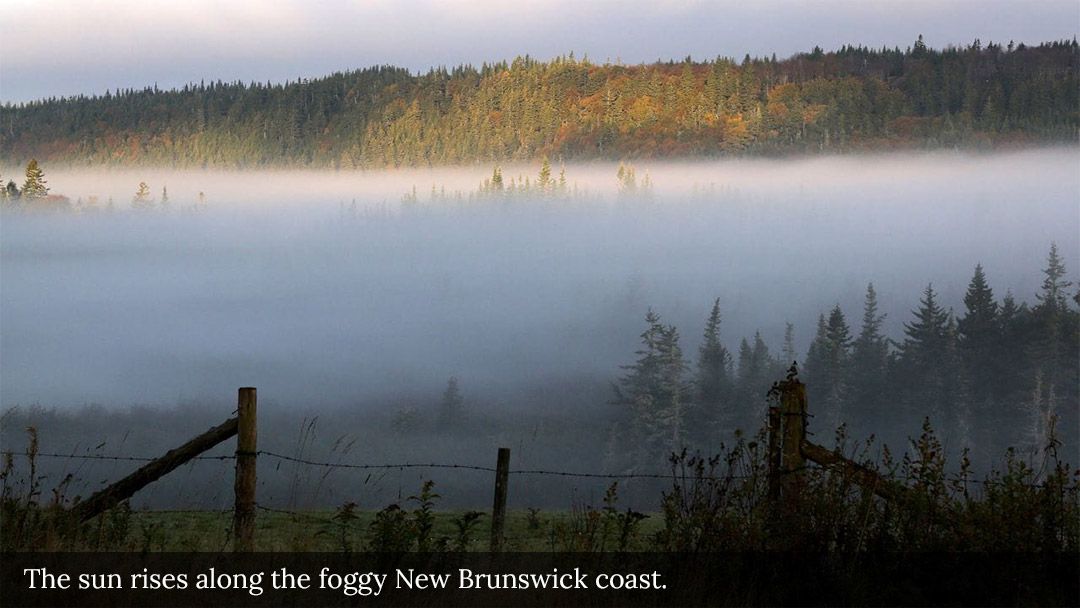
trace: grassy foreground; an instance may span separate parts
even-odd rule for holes
[[[323,552],[356,551],[372,548],[372,541],[387,540],[386,536],[373,538],[369,532],[379,519],[380,511],[339,511],[259,512],[256,527],[256,550],[272,552]],[[123,537],[112,539],[119,550],[151,551],[226,551],[231,549],[232,512],[212,511],[133,511],[128,514]],[[619,532],[612,524],[605,535],[602,524],[590,527],[587,514],[573,511],[555,511],[547,512],[512,510],[507,513],[504,548],[511,551],[556,551],[587,548],[615,550],[620,546]],[[473,517],[466,511],[431,512],[431,549],[487,551],[490,540],[490,514]],[[663,528],[663,517],[656,514],[641,520],[626,544],[628,550],[644,550],[649,548],[645,539]]]

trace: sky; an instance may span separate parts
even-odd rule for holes
[[[18,102],[53,96],[99,93],[112,89],[155,85],[166,89],[201,80],[283,81],[380,64],[392,64],[423,72],[434,66],[502,60],[525,54],[544,59],[571,52],[594,60],[633,63],[690,56],[700,59],[749,54],[784,57],[819,45],[828,50],[846,43],[908,47],[920,32],[932,47],[969,43],[974,40],[1029,43],[1075,37],[1080,27],[1080,3],[1075,0],[984,0],[928,1],[819,0],[811,2],[775,0],[655,0],[648,2],[600,0],[507,1],[503,0],[373,0],[364,2],[341,0],[54,0],[0,0],[8,25],[0,39],[0,102]]]

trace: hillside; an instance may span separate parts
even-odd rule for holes
[[[1029,46],[974,43],[963,48],[929,49],[919,40],[908,50],[844,46],[836,52],[813,51],[788,58],[669,62],[646,65],[598,64],[568,56],[543,63],[526,57],[500,63],[433,70],[420,76],[389,65],[281,84],[203,83],[169,91],[152,88],[111,92],[101,96],[52,99],[0,107],[0,162],[21,165],[32,157],[49,162],[221,167],[300,166],[350,168],[534,160],[544,156],[569,160],[797,153],[918,147],[983,146],[1020,142],[1075,141],[1080,120],[1080,50],[1075,40]]]

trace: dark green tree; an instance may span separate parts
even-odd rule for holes
[[[946,420],[949,407],[947,396],[949,392],[947,385],[958,380],[945,374],[949,334],[950,315],[938,303],[932,285],[928,285],[924,291],[918,307],[913,313],[914,321],[904,324],[905,338],[900,348],[901,385],[898,390],[903,397],[906,420],[919,420],[926,417],[941,424]]]
[[[721,342],[720,333],[721,317],[719,299],[716,298],[706,323],[702,342],[698,354],[696,380],[697,400],[693,426],[698,431],[696,439],[702,444],[730,429],[733,418],[730,401],[732,388],[731,368],[732,363],[730,354]]]
[[[774,380],[776,365],[759,331],[754,333],[752,342],[744,338],[740,343],[736,374],[734,405],[738,408],[736,419],[740,430],[753,433],[765,423],[766,393]]]
[[[808,399],[814,411],[818,413],[826,428],[833,429],[844,421],[844,406],[847,400],[851,342],[850,331],[842,311],[838,305],[831,310],[826,322],[824,316],[820,317],[816,336],[809,352],[804,370],[807,385]]]
[[[638,359],[634,364],[623,366],[626,373],[615,388],[615,402],[627,407],[626,425],[621,429],[623,433],[622,442],[631,457],[631,467],[648,466],[682,448],[686,442],[685,415],[693,395],[686,377],[687,368],[682,353],[676,328],[661,323],[659,315],[651,310],[646,315],[647,328],[641,335],[641,348],[636,352]]]
[[[889,360],[889,343],[883,332],[884,314],[879,313],[877,295],[872,283],[868,283],[865,297],[862,320],[858,335],[853,342],[848,386],[850,391],[846,409],[850,414],[850,423],[859,438],[863,438],[883,425],[892,423],[884,410]]]
[[[458,380],[455,376],[451,376],[448,381],[440,403],[438,418],[438,424],[441,429],[448,430],[459,426],[463,417],[464,405],[464,399],[460,390]]]
[[[972,410],[970,415],[986,422],[984,428],[991,427],[999,411],[995,401],[1004,393],[1002,364],[1003,354],[1000,350],[1002,328],[999,316],[999,309],[992,290],[988,283],[982,265],[977,264],[964,298],[965,313],[957,322],[958,341]],[[992,438],[986,432],[980,440],[992,443]]]
[[[789,365],[796,363],[798,358],[795,346],[794,337],[794,325],[790,322],[786,322],[785,327],[782,364]]]
[[[1035,374],[1034,382],[1038,383],[1043,401],[1041,417],[1047,421],[1050,417],[1063,415],[1070,423],[1076,419],[1075,411],[1080,407],[1080,381],[1077,362],[1080,358],[1080,312],[1070,305],[1068,290],[1073,282],[1066,280],[1067,270],[1056,245],[1052,243],[1048,255],[1041,292],[1037,296],[1037,304],[1032,308],[1033,333],[1030,346],[1031,360]]]
[[[545,156],[542,160],[542,164],[540,172],[538,176],[537,183],[538,189],[543,193],[547,193],[553,189],[554,181],[552,177],[551,166],[547,157]]]

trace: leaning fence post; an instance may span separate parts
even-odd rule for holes
[[[805,459],[802,452],[802,445],[805,439],[806,412],[807,402],[805,385],[796,379],[786,382],[781,394],[780,412],[783,428],[781,463],[781,470],[783,475],[782,488],[786,500],[791,500],[798,494],[805,466]]]
[[[234,519],[234,551],[243,552],[250,552],[254,550],[254,529],[256,513],[255,494],[256,490],[257,438],[257,408],[256,387],[245,387],[238,390],[238,423],[235,480],[234,488],[235,496]]]
[[[499,448],[497,461],[492,519],[490,551],[495,552],[501,551],[503,545],[507,500],[510,452],[510,448]]]

